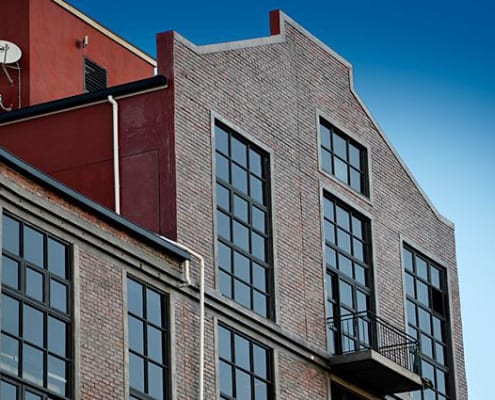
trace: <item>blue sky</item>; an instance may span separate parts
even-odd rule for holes
[[[68,0],[75,6],[149,53],[155,55],[155,33],[174,29],[197,45],[266,36],[269,32],[268,11],[279,8],[339,53],[354,65],[355,88],[437,209],[456,224],[456,234],[469,391],[471,400],[485,400],[493,397],[491,364],[494,356],[491,327],[495,326],[488,313],[495,308],[495,263],[490,251],[495,250],[494,228],[495,166],[495,66],[495,4],[488,0],[418,0],[411,2],[385,0],[323,1],[315,0],[295,1],[228,1],[220,0],[179,2],[152,0],[110,2],[90,0]]]

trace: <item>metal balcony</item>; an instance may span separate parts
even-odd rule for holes
[[[383,396],[389,394],[418,390],[422,387],[420,373],[419,350],[417,340],[370,312],[361,312],[341,316],[337,318],[328,318],[328,324],[329,330],[334,339],[335,349],[334,355],[330,359],[330,363],[334,372],[354,384],[372,393]]]

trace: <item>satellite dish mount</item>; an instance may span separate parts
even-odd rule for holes
[[[9,73],[9,69],[16,70],[18,75],[17,79],[18,87],[18,108],[22,107],[21,106],[21,71],[20,66],[18,62],[22,56],[22,52],[20,48],[15,44],[11,42],[4,40],[0,40],[0,64],[1,68],[7,79],[10,86],[14,86],[14,80]],[[0,108],[6,111],[12,111],[12,106],[5,106],[2,101],[2,96],[0,93]]]

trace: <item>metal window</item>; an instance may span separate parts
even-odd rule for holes
[[[262,400],[270,400],[274,398],[273,391],[272,351],[267,347],[246,336],[239,333],[226,326],[219,325],[218,330],[219,336],[218,340],[219,356],[220,398],[228,400],[237,399]]]
[[[422,391],[413,393],[413,399],[418,400],[443,400],[456,398],[452,394],[452,386],[450,376],[450,338],[448,320],[448,297],[445,270],[412,248],[405,245],[403,251],[403,258],[405,273],[406,305],[409,335],[417,339],[420,344],[421,374],[431,388],[427,388]]]
[[[69,245],[15,217],[4,214],[2,220],[3,237],[2,250],[2,309],[0,375],[0,398],[44,400],[59,400],[71,398],[72,362],[71,332],[72,314],[72,293],[71,272],[69,260]]]
[[[332,383],[332,387],[331,389],[332,397],[331,395],[332,400],[364,400],[363,398],[339,386]]]
[[[92,92],[104,89],[107,87],[107,71],[102,67],[87,58],[84,58],[84,90],[87,92]]]
[[[369,196],[369,183],[367,165],[367,153],[366,148],[350,138],[342,132],[322,119],[320,120],[321,168],[326,172],[336,177],[337,179],[346,184],[356,191],[366,196]]]
[[[162,400],[170,398],[169,369],[168,308],[168,297],[146,284],[131,278],[127,278],[127,292],[129,356],[129,373],[130,399],[157,400]]]
[[[328,319],[340,321],[343,317],[371,311],[372,297],[370,225],[367,219],[334,197],[325,196],[323,200],[326,275],[327,315]],[[328,348],[330,352],[337,354],[345,352],[356,351],[363,347],[369,347],[372,338],[369,326],[360,326],[360,332],[341,328],[340,324],[328,324]]]
[[[272,279],[272,242],[269,171],[269,155],[222,124],[215,123],[216,163],[217,247],[218,251],[217,264],[219,272],[219,281],[221,293],[262,316],[269,318],[273,318]]]

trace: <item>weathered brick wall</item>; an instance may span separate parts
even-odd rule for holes
[[[377,309],[380,315],[400,326],[404,326],[404,312],[400,237],[408,238],[425,251],[444,261],[448,269],[453,320],[452,329],[458,369],[458,399],[467,399],[463,359],[462,338],[453,228],[438,217],[400,163],[351,90],[348,66],[293,26],[287,23],[285,42],[201,54],[181,38],[176,36],[174,54],[176,111],[178,238],[205,256],[207,285],[215,289],[214,236],[214,172],[212,164],[211,111],[253,137],[273,154],[271,177],[273,197],[273,223],[275,227],[275,271],[277,284],[277,321],[283,329],[320,348],[325,349],[325,306],[320,204],[321,186],[372,217],[373,246]],[[329,116],[342,128],[348,131],[368,148],[371,165],[371,199],[367,200],[318,170],[317,109]]]

